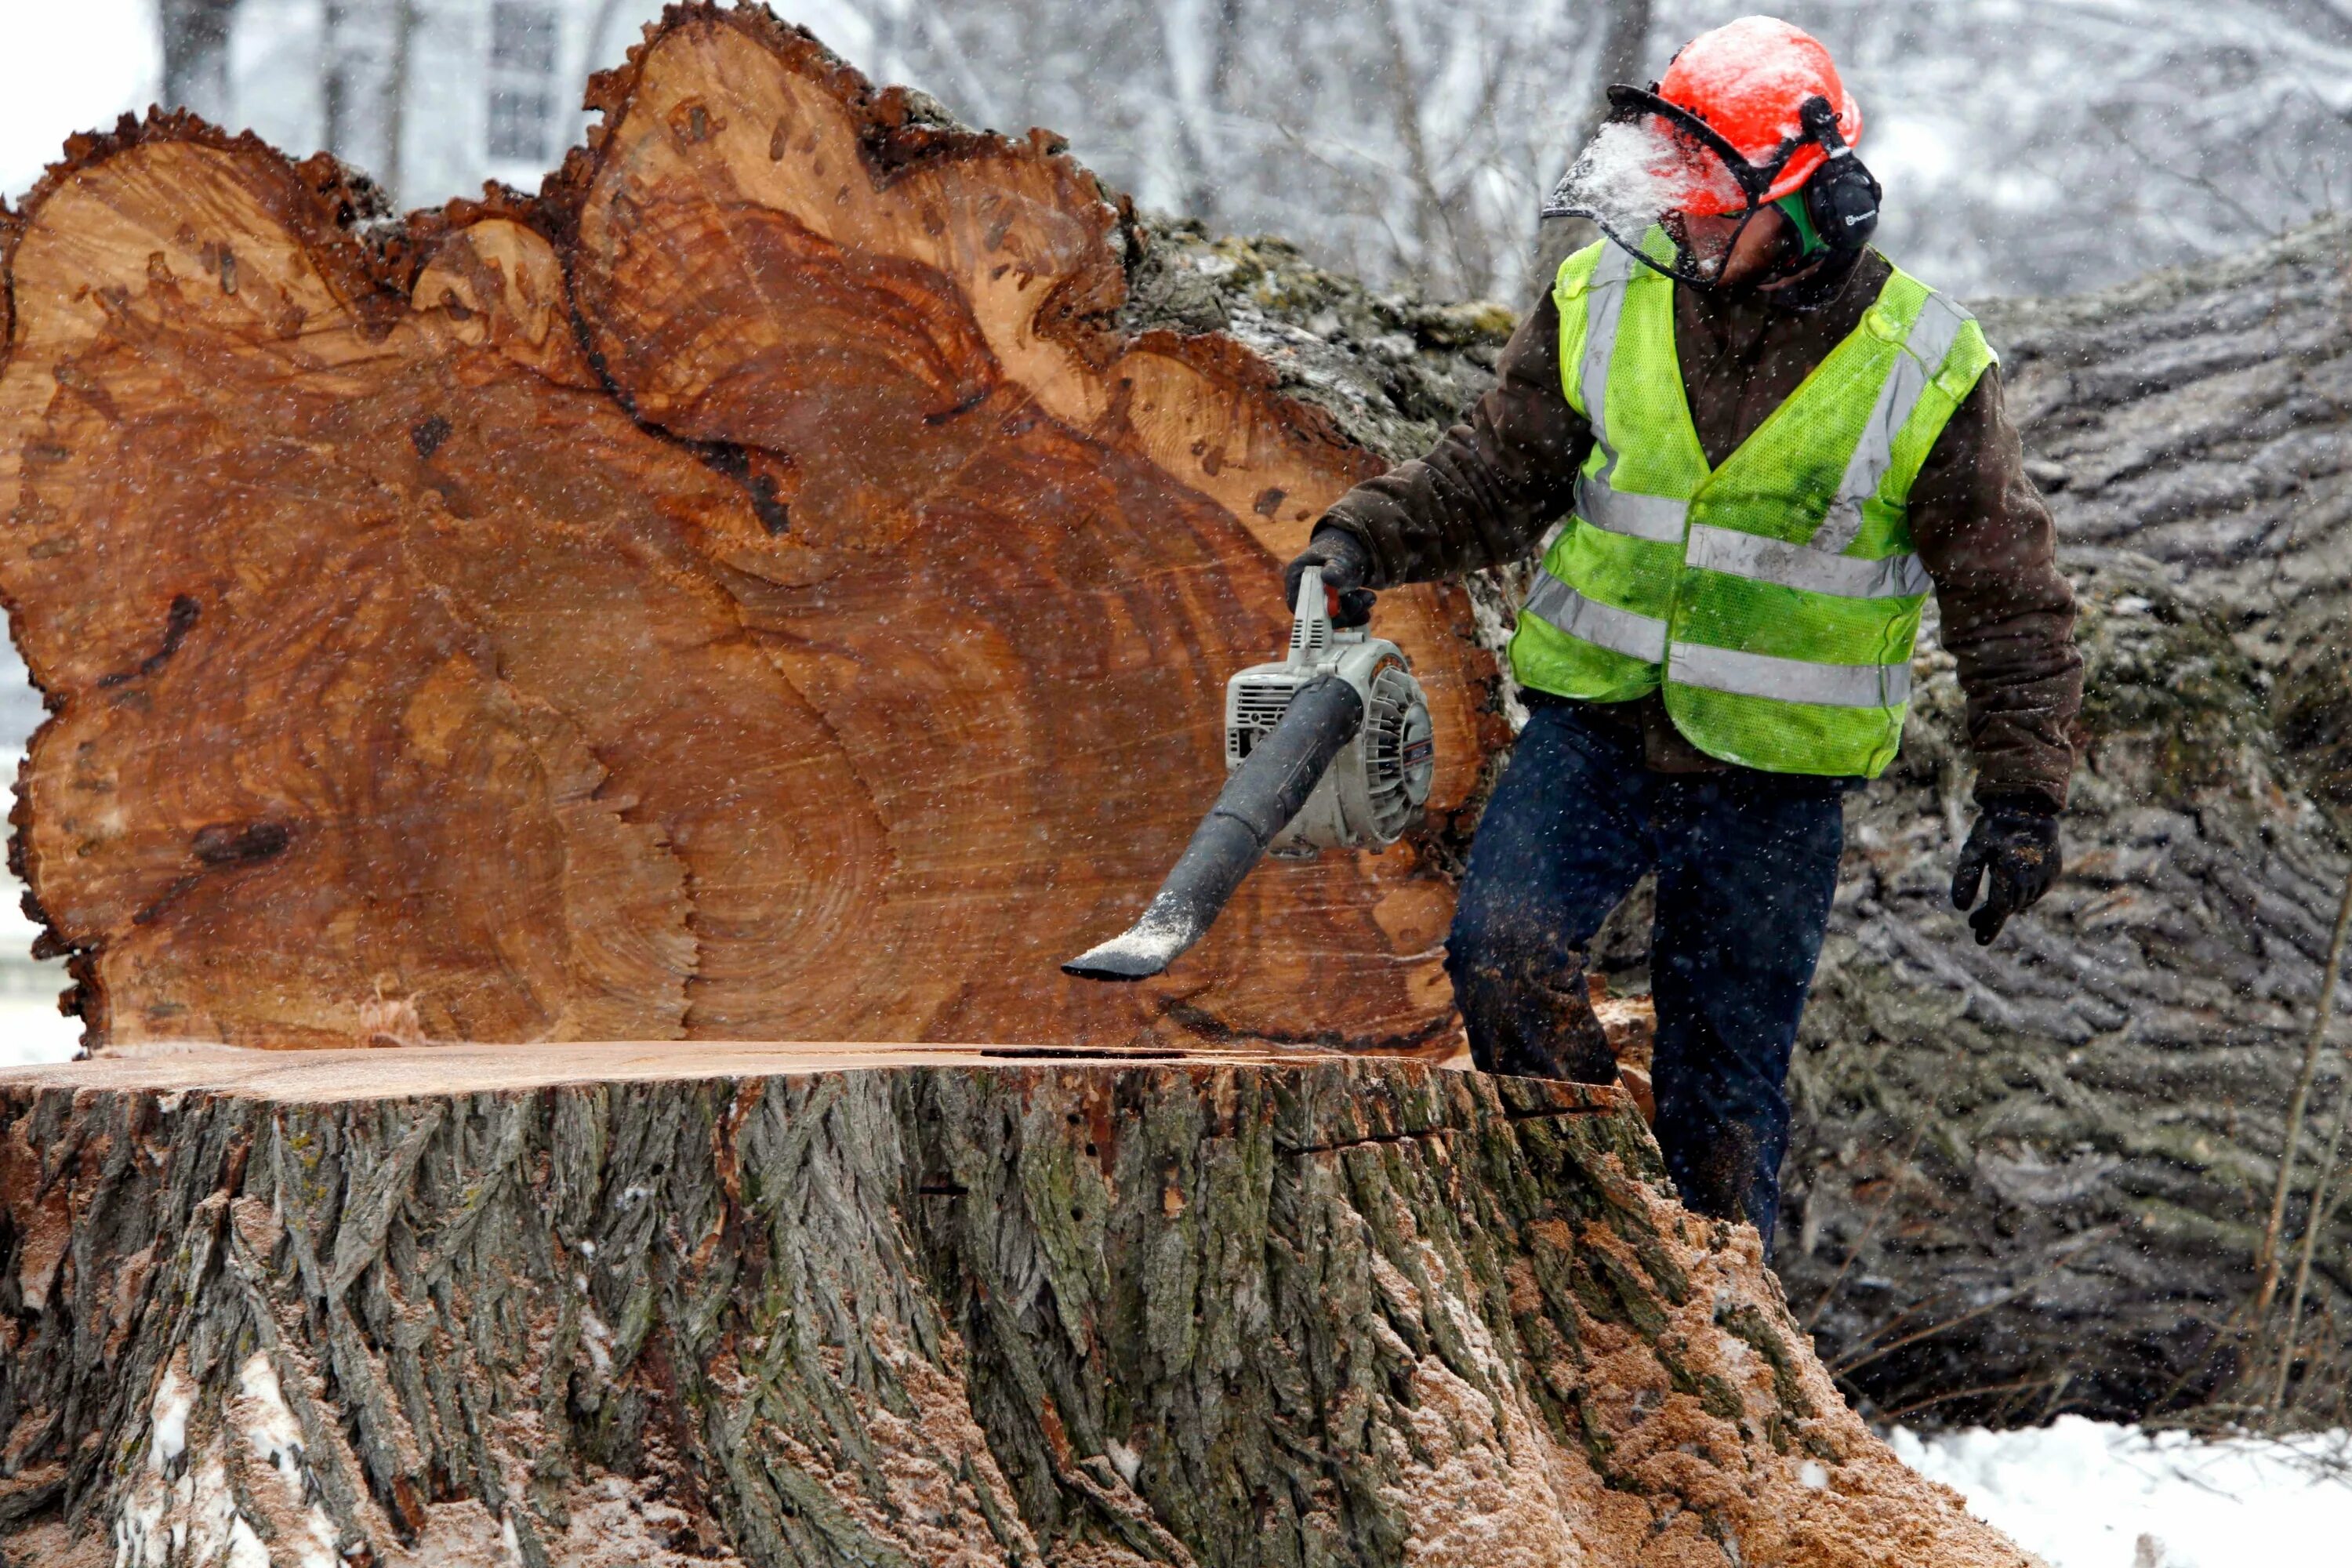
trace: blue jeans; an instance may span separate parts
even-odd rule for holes
[[[1659,1145],[1685,1202],[1699,1214],[1754,1223],[1770,1246],[1789,1125],[1785,1075],[1829,915],[1843,845],[1843,796],[1854,782],[1748,771],[1671,774],[1646,768],[1640,737],[1571,704],[1538,700],[1476,834],[1448,943],[1447,963],[1478,1065],[1485,1070],[1614,1082],[1615,1068],[1585,998],[1583,947],[1644,871],[1658,873],[1651,965],[1659,1030],[1654,1070]]]

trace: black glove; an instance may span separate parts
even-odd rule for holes
[[[2038,902],[2056,879],[2063,868],[2056,806],[2035,794],[1990,797],[1958,858],[1950,890],[1953,907],[1966,911],[1976,900],[1980,885],[1989,881],[1984,903],[1969,917],[1979,945],[1990,945],[2010,917]]]
[[[1338,603],[1332,622],[1342,628],[1367,625],[1376,596],[1363,585],[1370,574],[1372,564],[1369,550],[1353,532],[1333,526],[1318,526],[1313,532],[1307,548],[1288,564],[1285,573],[1285,604],[1289,609],[1296,606],[1300,581],[1307,566],[1321,566],[1326,588],[1336,592]]]

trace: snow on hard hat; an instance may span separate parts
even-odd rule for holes
[[[1767,168],[1804,134],[1801,110],[1808,100],[1818,96],[1836,108],[1839,131],[1849,147],[1859,142],[1864,126],[1860,107],[1843,84],[1828,48],[1809,34],[1776,17],[1750,15],[1696,37],[1676,52],[1656,90],[1659,97],[1691,112],[1725,139],[1751,164]],[[1808,142],[1797,146],[1759,202],[1778,200],[1801,189],[1828,155],[1818,143]],[[1713,216],[1741,211],[1745,195],[1726,195],[1719,183],[1695,188],[1684,210],[1694,216]]]
[[[1773,202],[1801,191],[1828,158],[1830,141],[1850,148],[1862,133],[1862,116],[1825,47],[1801,30],[1776,18],[1751,16],[1701,35],[1678,50],[1664,79],[1646,89],[1623,83],[1608,87],[1609,115],[1546,202],[1545,216],[1580,216],[1591,219],[1610,238],[1648,264],[1694,286],[1714,287],[1755,217]]]

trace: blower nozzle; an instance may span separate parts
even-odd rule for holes
[[[1139,981],[1160,973],[1205,933],[1272,839],[1300,812],[1326,772],[1363,724],[1366,709],[1362,696],[1348,680],[1328,675],[1298,689],[1279,723],[1242,761],[1142,916],[1129,931],[1062,964],[1063,972],[1077,977],[1108,981]]]

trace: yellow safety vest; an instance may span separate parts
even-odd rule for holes
[[[1605,240],[1568,258],[1556,279],[1564,393],[1596,437],[1578,484],[1575,513],[1549,549],[1509,649],[1515,676],[1523,685],[1569,698],[1622,702],[1659,689],[1674,723],[1700,751],[1729,762],[1784,773],[1876,776],[1895,757],[1910,692],[1912,651],[1929,580],[1913,548],[1906,518],[1910,489],[1944,426],[1995,358],[1969,312],[1896,269],[1859,325],[1717,469],[1707,465],[1689,412],[1674,338],[1674,282]]]

